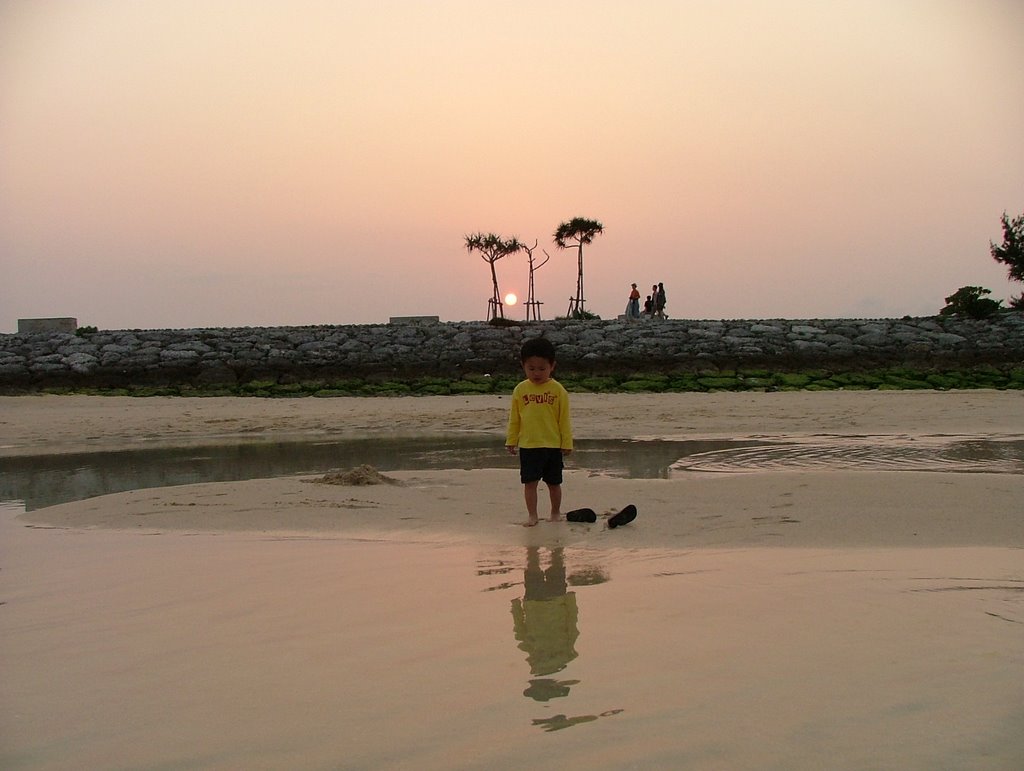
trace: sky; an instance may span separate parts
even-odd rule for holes
[[[1024,2],[1007,0],[0,0],[0,332],[15,332],[18,318],[67,317],[104,329],[385,323],[394,315],[438,315],[443,321],[485,320],[492,285],[487,263],[465,249],[465,235],[482,231],[538,244],[536,293],[544,319],[565,314],[576,284],[576,253],[557,249],[551,238],[559,224],[578,216],[600,221],[605,229],[584,252],[586,309],[608,319],[623,312],[632,281],[643,290],[663,282],[670,316],[689,319],[894,317],[935,314],[958,287],[981,285],[1003,300],[1024,291],[989,254],[990,241],[1002,242],[1000,216],[1024,213]],[[529,264],[524,253],[497,262],[500,292],[520,295],[504,315],[522,320]]]

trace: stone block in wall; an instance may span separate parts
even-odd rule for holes
[[[437,324],[441,322],[438,316],[421,315],[423,316],[400,316],[390,317],[389,323],[394,325],[401,324]]]
[[[69,317],[56,317],[52,318],[40,318],[18,319],[18,334],[52,333],[56,332],[74,334],[78,328],[77,319]]]

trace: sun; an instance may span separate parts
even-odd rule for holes
[[[507,293],[504,298],[504,303],[509,306],[515,305],[518,299],[515,293]]]

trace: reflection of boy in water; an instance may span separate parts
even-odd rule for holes
[[[540,547],[528,547],[525,574],[525,596],[511,601],[515,638],[520,643],[518,647],[525,652],[533,675],[550,675],[563,669],[578,655],[573,645],[578,637],[578,614],[575,592],[567,592],[566,574],[562,547],[550,550],[550,563],[546,571],[540,567]],[[556,687],[556,682],[533,680],[531,689],[538,689],[536,694],[526,692],[533,698],[545,701],[553,696],[567,695],[568,687],[555,689],[561,692],[547,694],[544,682]]]
[[[559,680],[545,676],[561,671],[577,656],[574,645],[578,635],[578,613],[575,593],[567,591],[567,578],[562,548],[550,548],[550,565],[545,571],[540,566],[540,547],[527,547],[527,560],[524,574],[525,596],[512,601],[515,639],[519,641],[519,648],[525,652],[533,677],[523,695],[540,702],[568,696],[571,686],[578,684],[579,680]],[[622,713],[623,709],[612,709],[598,714],[585,714],[570,717],[564,714],[550,715],[533,720],[533,724],[549,733]],[[573,573],[574,586],[583,577],[588,584],[600,583],[608,579],[600,569],[590,569],[585,574]]]

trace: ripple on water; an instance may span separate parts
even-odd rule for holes
[[[946,471],[964,473],[1024,473],[1024,439],[995,440],[972,437],[873,437],[860,438],[842,437],[790,441],[775,444],[721,449],[684,457],[672,464],[672,471],[729,473],[787,471],[862,470],[867,471]]]

